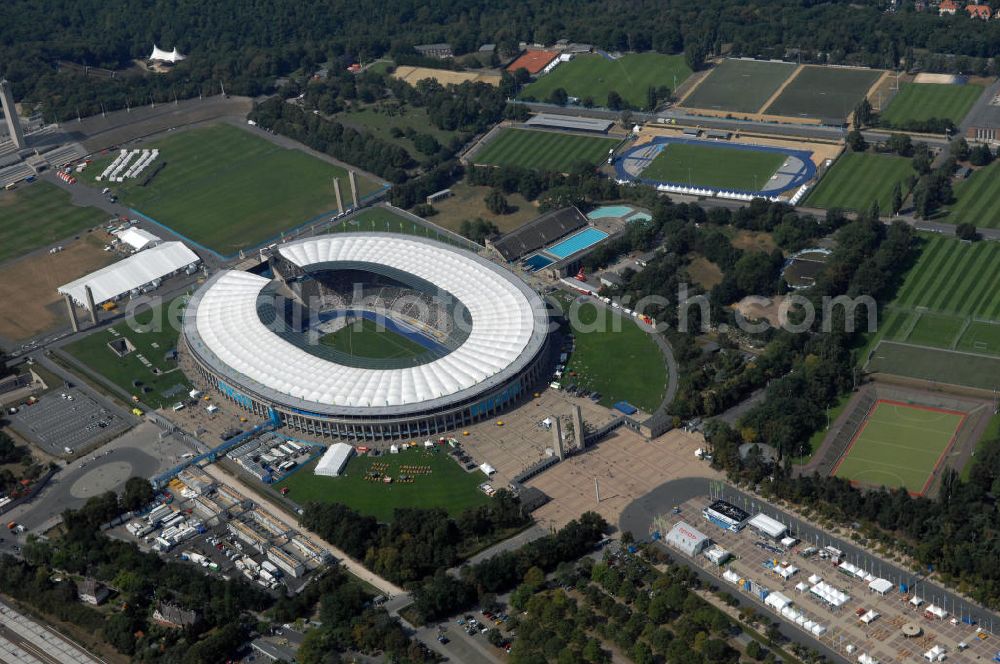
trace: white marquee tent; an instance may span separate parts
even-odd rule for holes
[[[154,246],[162,242],[161,238],[143,229],[134,226],[115,233],[119,240],[138,251]]]
[[[81,306],[87,306],[85,287],[90,286],[95,304],[118,299],[134,290],[152,285],[159,286],[158,281],[188,267],[197,265],[200,261],[197,255],[180,241],[163,243],[89,274],[77,280],[57,288],[60,293],[67,294]]]
[[[347,462],[354,453],[354,447],[345,443],[336,443],[329,446],[315,468],[314,474],[319,475],[336,477],[340,474]]]
[[[166,51],[161,49],[154,43],[151,55],[150,55],[147,60],[174,63],[186,59],[186,56],[180,54],[175,46],[172,51]]]

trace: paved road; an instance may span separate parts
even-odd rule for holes
[[[801,540],[823,546],[832,545],[844,552],[846,560],[896,584],[907,583],[913,592],[926,600],[943,607],[951,613],[959,615],[972,615],[984,629],[993,632],[994,628],[1000,629],[1000,616],[922,577],[905,570],[862,549],[851,542],[834,537],[820,529],[768,504],[759,497],[735,489],[727,485],[725,489],[726,499],[752,512],[762,511],[788,525],[791,532]],[[691,499],[709,494],[709,479],[687,478],[666,483],[631,504],[623,511],[619,524],[622,531],[630,531],[638,539],[646,539],[653,517]],[[793,630],[784,621],[780,621],[785,635],[795,641],[814,647],[820,646],[827,656],[837,661],[843,661],[843,657],[834,653],[818,642],[808,638],[798,630]],[[719,581],[696,565],[689,566],[716,586]],[[675,555],[676,559],[682,562],[688,561],[683,555]]]
[[[370,571],[358,562],[317,534],[297,524],[296,528],[304,534],[320,543],[342,562],[345,568],[353,574],[376,588],[389,598],[397,598],[395,602],[401,602],[400,597],[408,595],[405,590]],[[218,481],[235,487],[246,496],[276,514],[280,514],[285,511],[279,507],[270,499],[265,497],[240,479],[225,472],[216,463],[204,467],[205,471]]]

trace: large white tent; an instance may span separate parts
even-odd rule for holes
[[[775,540],[781,539],[787,532],[787,527],[778,521],[762,513],[759,513],[747,522],[747,525],[754,530]]]
[[[185,59],[186,57],[178,52],[176,46],[169,52],[161,49],[154,43],[151,55],[147,59],[153,61],[175,63]]]
[[[143,229],[134,226],[115,233],[120,241],[128,245],[137,251],[149,248],[162,242],[161,238]]]
[[[135,290],[150,286],[158,286],[158,281],[179,271],[198,264],[200,260],[197,255],[180,241],[163,243],[115,263],[58,288],[59,293],[67,294],[81,306],[87,306],[86,287],[90,287],[94,303],[98,304],[115,300]]]
[[[315,468],[314,474],[319,475],[336,477],[340,474],[347,462],[354,453],[354,447],[345,443],[336,443],[329,446]]]

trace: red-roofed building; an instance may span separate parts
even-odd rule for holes
[[[957,11],[957,7],[956,3],[952,0],[943,0],[939,5],[939,15],[955,15]]]
[[[965,7],[966,12],[969,14],[970,18],[977,18],[983,20],[989,20],[992,16],[992,10],[990,6],[981,4],[970,4]]]
[[[508,72],[513,72],[519,69],[526,69],[530,74],[535,75],[542,71],[549,63],[559,55],[557,51],[537,50],[526,50],[506,68]]]

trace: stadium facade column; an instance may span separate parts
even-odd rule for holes
[[[79,324],[71,297],[68,293],[64,293],[64,300],[66,304],[73,332],[79,332]]]
[[[10,83],[5,79],[0,79],[0,104],[5,115],[9,135],[16,148],[20,149],[26,147],[26,142],[17,112]]]
[[[335,193],[337,206],[338,214],[345,212],[343,205],[342,196],[340,185],[339,178],[333,178],[333,185]]]
[[[90,315],[93,324],[98,325],[98,315],[91,288],[88,284],[85,288],[86,305]]]
[[[561,419],[557,415],[552,418],[553,423],[551,429],[553,436],[553,446],[560,460],[564,460],[564,453],[562,432]]]
[[[576,438],[577,450],[582,451],[585,449],[585,432],[581,409],[579,405],[574,405],[572,416],[573,425]]]
[[[348,173],[352,196],[353,206],[356,209],[359,205],[359,201],[357,188],[356,175],[353,170],[349,170]]]

